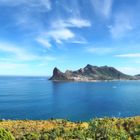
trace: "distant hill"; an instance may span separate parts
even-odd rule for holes
[[[68,70],[64,73],[59,70],[59,69],[55,67],[53,71],[53,75],[50,79],[50,80],[67,81],[87,81],[104,80],[137,80],[138,78],[137,76],[133,76],[127,75],[119,71],[113,67],[103,66],[99,67],[97,66],[93,66],[89,64],[83,68],[80,68],[80,69],[76,71],[72,71]]]

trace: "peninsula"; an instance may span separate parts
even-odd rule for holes
[[[85,68],[80,68],[80,69],[75,71],[67,70],[64,73],[59,70],[59,69],[55,67],[53,71],[53,76],[48,80],[59,81],[90,81],[107,80],[136,80],[140,79],[140,77],[138,76],[133,76],[125,74],[121,72],[113,67],[105,66],[100,66],[102,67],[94,66],[89,64],[84,67]]]

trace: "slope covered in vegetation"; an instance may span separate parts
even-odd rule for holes
[[[67,121],[65,120],[58,120],[38,121],[28,121],[30,120],[22,121],[1,121],[0,124],[0,140],[15,140],[13,139],[22,140],[140,140],[140,117],[135,117],[133,118],[113,118],[95,119],[88,122],[75,122],[77,123]]]

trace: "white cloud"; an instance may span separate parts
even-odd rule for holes
[[[140,74],[140,67],[117,67],[117,69],[126,74],[133,75]]]
[[[82,19],[74,18],[72,18],[68,20],[69,24],[69,27],[74,27],[81,28],[86,27],[90,27],[91,25],[90,21]]]
[[[19,69],[24,69],[28,67],[28,65],[26,64],[21,64],[9,62],[0,62],[1,70],[1,71],[4,70],[8,70],[6,71],[10,70]]]
[[[90,27],[91,25],[90,21],[83,19],[79,18],[75,19],[77,18],[69,18],[71,19],[63,20],[61,19],[57,20],[53,23],[48,31],[41,34],[39,38],[36,39],[38,42],[42,44],[48,48],[52,48],[50,47],[52,46],[50,42],[52,41],[50,40],[54,40],[57,43],[63,43],[63,41],[66,41],[70,43],[75,43],[84,44],[88,42],[82,37],[75,34],[77,33],[75,33],[70,29],[73,28],[79,28]]]
[[[28,8],[26,7],[30,8],[33,8],[37,10],[41,10],[39,11],[44,10],[51,10],[51,1],[49,0],[1,0],[0,3],[0,5],[11,6],[20,6]],[[34,10],[32,9],[31,9],[29,10]]]
[[[31,54],[25,50],[21,48],[17,47],[16,47],[13,45],[5,43],[0,43],[0,51],[8,53],[16,58],[18,59],[16,60],[29,61],[36,59],[36,56],[32,54]]]
[[[55,42],[60,44],[64,42],[62,41],[69,41],[69,40],[74,38],[75,36],[75,34],[70,30],[66,28],[62,28],[58,29],[53,29],[49,31],[46,33],[41,33],[44,35],[42,35],[36,39],[37,42],[41,44],[48,49],[50,49],[52,47],[51,40],[54,40]]]
[[[91,25],[90,21],[85,19],[77,18],[70,18],[66,20],[58,19],[60,20],[58,20],[53,24],[52,25],[53,28],[57,28],[59,24],[59,27],[64,28],[74,27],[77,28],[90,27]]]
[[[102,15],[106,18],[108,18],[111,14],[112,7],[113,1],[114,0],[91,0],[94,10],[96,13]]]
[[[79,38],[71,40],[71,43],[78,44],[87,44],[88,43],[86,39],[85,41],[85,39],[81,37],[78,39]]]
[[[115,48],[107,47],[87,47],[86,50],[86,52],[94,54],[103,55],[113,53],[116,49]]]
[[[48,49],[52,47],[52,42],[54,41],[57,43],[63,43],[63,41],[67,42],[83,44],[87,41],[80,36],[82,35],[77,35],[78,33],[79,32],[75,33],[72,28],[79,28],[79,29],[92,26],[89,20],[81,18],[81,16],[79,15],[71,15],[71,18],[63,19],[62,20],[61,13],[58,20],[55,15],[53,19],[53,14],[52,12],[52,17],[48,14],[46,12],[46,15],[41,13],[44,12],[48,11],[52,9],[52,4],[53,4],[51,0],[0,0],[0,5],[13,6],[18,7],[16,11],[15,9],[11,14],[12,19],[13,17],[14,24],[10,24],[9,26],[13,26],[15,23],[15,26],[19,28],[32,38],[43,46]],[[72,2],[72,6],[74,4],[75,2]],[[42,22],[42,20],[44,16],[44,20]],[[47,19],[45,19],[46,17],[47,15]],[[46,25],[47,22],[47,27]]]
[[[78,43],[85,44],[86,42],[86,40],[82,37],[77,37],[79,36],[75,34],[71,29],[72,28],[79,28],[90,27],[91,25],[90,21],[80,18],[70,18],[66,20],[64,20],[60,19],[55,21],[51,26],[51,29],[47,31],[47,32],[43,34],[43,37],[40,38],[39,42],[45,44],[45,42],[47,46],[51,47],[51,43],[50,42],[51,40],[55,40],[57,44],[58,43],[63,43],[61,42],[66,41],[72,43]],[[43,39],[44,37],[44,35],[47,39]]]
[[[41,71],[39,67],[44,67],[48,66],[49,62],[52,61],[56,60],[56,57],[48,55],[42,54],[40,56],[39,52],[38,54],[32,52],[32,54],[28,48],[23,48],[23,46],[20,46],[9,43],[1,43],[0,41],[0,54],[3,54],[1,55],[0,56],[0,67],[1,65],[0,73],[6,75],[40,75],[44,74],[45,75],[46,73],[42,68]],[[42,73],[39,72],[43,71],[42,72]]]
[[[12,7],[10,14],[6,13],[8,14],[5,16],[11,17],[9,18],[13,20],[10,20],[9,24],[7,23],[9,27],[19,28],[19,29],[23,31],[27,34],[31,36],[31,34],[36,34],[40,32],[45,28],[43,23],[45,21],[41,19],[42,15],[46,16],[45,15],[44,13],[48,13],[52,8],[51,0],[0,0],[0,6],[4,6],[3,7],[7,6],[8,8],[11,7]]]
[[[23,4],[28,1],[24,0],[19,0],[21,1],[17,0],[1,0],[0,3],[0,5],[11,6],[16,6],[22,4]]]
[[[47,48],[48,49],[50,49],[52,46],[50,42],[49,43],[48,39],[46,39],[42,37],[43,38],[40,37],[35,40],[37,41]]]
[[[128,35],[128,34],[132,29],[133,31],[133,22],[132,24],[133,19],[131,18],[130,14],[126,13],[118,13],[120,14],[116,14],[114,19],[114,23],[113,24],[109,26],[109,30],[113,38],[120,38]]]
[[[116,57],[129,58],[140,58],[140,53],[129,53],[127,54],[123,54],[115,55]]]
[[[5,52],[5,54],[8,54],[8,57],[0,57],[0,61],[7,61],[5,60],[9,61],[11,59],[12,62],[13,60],[17,62],[17,61],[21,62],[36,61],[48,61],[56,59],[54,58],[56,57],[48,56],[42,56],[35,54],[32,53],[18,46],[13,45],[6,43],[0,43],[0,52]]]
[[[58,43],[62,43],[62,41],[66,41],[75,37],[75,34],[70,30],[66,28],[62,28],[58,29],[55,29],[50,31],[45,35],[51,37],[52,38]]]
[[[51,0],[41,0],[42,5],[43,5],[47,8],[45,9],[51,10]]]

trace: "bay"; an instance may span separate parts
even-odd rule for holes
[[[93,118],[100,117],[124,117],[135,116],[140,115],[140,81],[125,81],[91,82],[57,82],[49,81],[47,77],[35,77],[1,76],[0,79],[0,119],[23,119],[44,120],[54,118],[68,119],[72,121],[84,121],[89,120]]]

